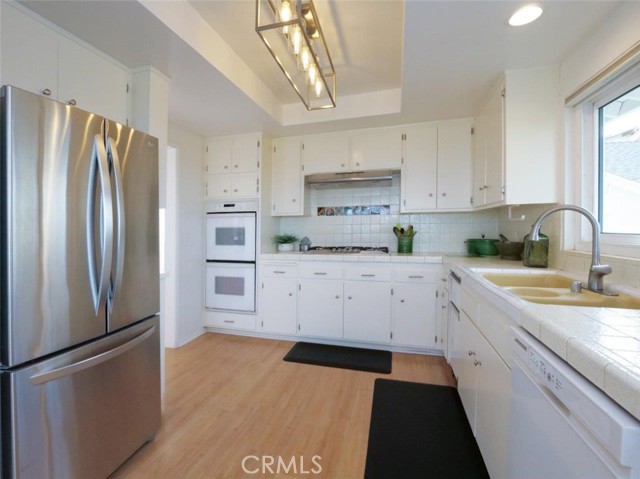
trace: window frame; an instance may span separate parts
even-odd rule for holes
[[[599,122],[599,108],[622,96],[626,93],[640,86],[640,58],[634,64],[601,87],[595,92],[573,107],[575,121],[579,122],[578,137],[576,144],[577,151],[578,167],[576,172],[579,179],[575,185],[576,197],[582,205],[593,212],[596,217],[600,218],[601,199],[600,194],[600,171],[602,167],[600,161]],[[601,233],[601,252],[606,255],[640,258],[640,234]],[[565,223],[565,227],[572,233],[566,236],[565,249],[572,249],[568,243],[575,237],[573,248],[578,251],[591,252],[591,226],[583,217],[571,223]]]

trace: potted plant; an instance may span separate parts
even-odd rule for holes
[[[293,243],[297,242],[300,239],[296,236],[291,234],[278,234],[273,237],[274,242],[277,244],[278,251],[282,252],[283,251],[293,251]]]

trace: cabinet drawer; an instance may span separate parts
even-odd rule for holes
[[[221,314],[219,315],[213,314],[207,316],[206,322],[206,326],[232,329],[255,330],[256,324],[256,318],[254,315],[230,314]]]
[[[300,265],[300,277],[310,279],[343,279],[343,266],[341,265],[322,263],[306,262],[301,264]]]
[[[436,283],[438,276],[437,270],[415,270],[395,269],[394,272],[394,281],[399,282],[424,283]]]
[[[367,267],[348,267],[345,271],[345,279],[350,280],[382,281],[391,282],[391,271],[389,268]]]
[[[297,264],[262,264],[262,277],[278,277],[297,278]]]

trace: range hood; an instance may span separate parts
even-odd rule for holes
[[[338,173],[314,174],[305,177],[306,184],[315,188],[330,188],[363,186],[390,186],[394,175],[400,175],[400,170],[378,170],[376,171],[358,171]]]

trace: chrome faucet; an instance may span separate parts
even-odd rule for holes
[[[588,219],[592,227],[592,253],[591,262],[586,289],[597,293],[609,295],[615,295],[615,293],[605,292],[603,277],[612,272],[612,268],[608,265],[604,265],[600,263],[600,227],[598,221],[592,213],[581,207],[573,205],[563,205],[551,208],[540,215],[532,226],[529,240],[534,241],[538,241],[540,228],[542,223],[550,214],[564,210],[574,211],[582,214]]]

